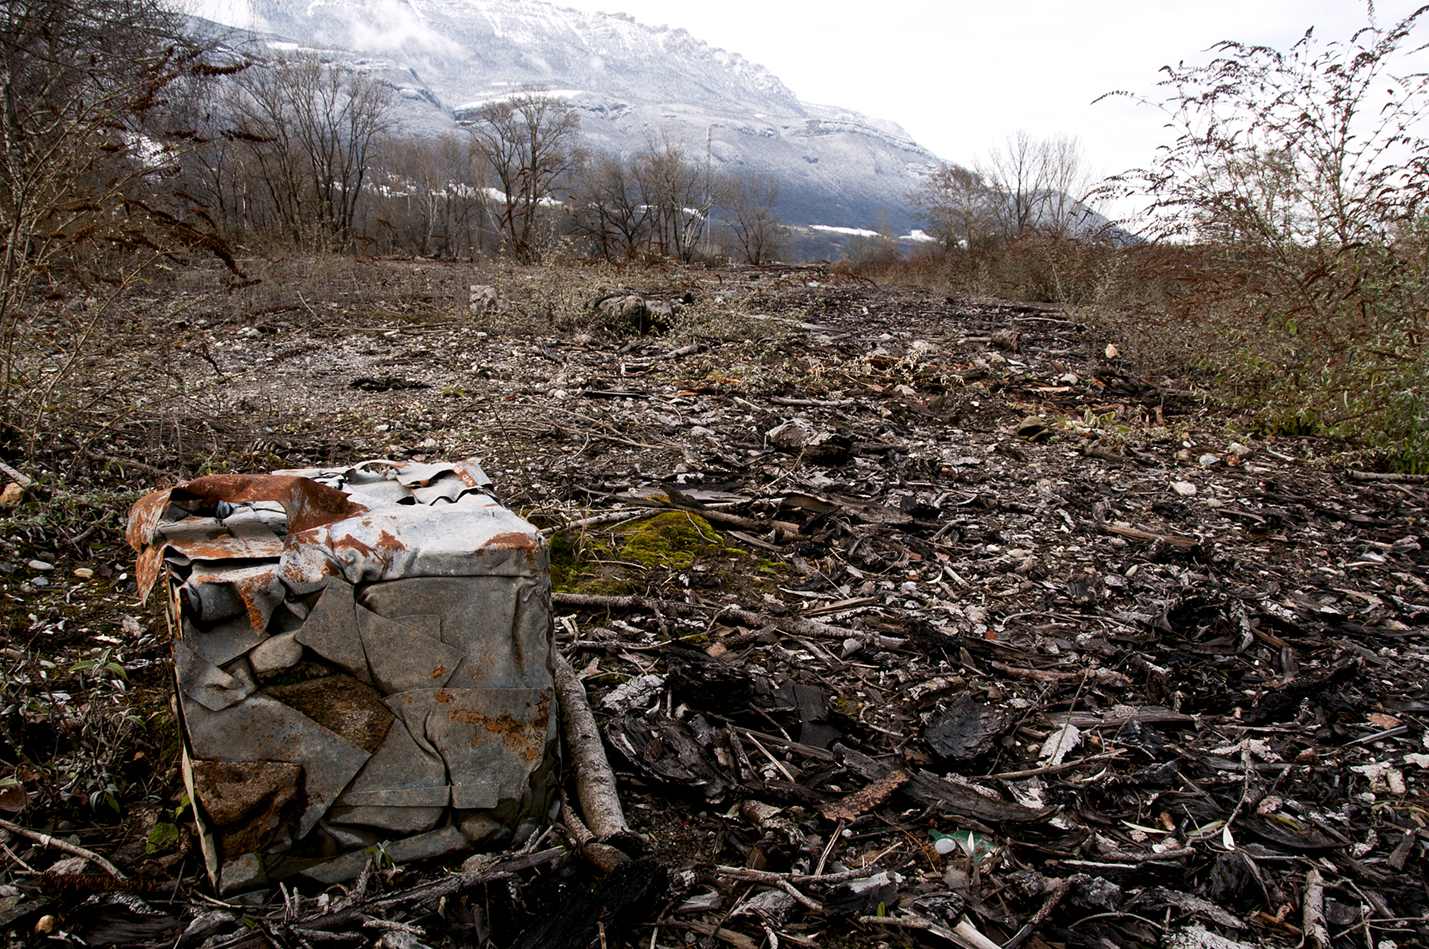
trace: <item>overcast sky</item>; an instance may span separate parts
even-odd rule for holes
[[[1107,175],[1147,163],[1166,136],[1157,111],[1119,99],[1092,101],[1117,88],[1152,95],[1162,65],[1208,61],[1205,49],[1225,38],[1286,48],[1313,25],[1319,37],[1347,38],[1368,20],[1364,0],[867,0],[836,2],[823,0],[555,0],[559,5],[588,11],[623,12],[646,24],[685,28],[696,37],[766,66],[805,102],[839,105],[898,122],[919,142],[946,160],[968,164],[1021,128],[1039,139],[1060,134],[1077,135],[1094,170]],[[1376,21],[1387,26],[1411,12],[1421,0],[1380,0],[1375,6]]]

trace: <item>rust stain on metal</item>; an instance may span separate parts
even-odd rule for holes
[[[380,534],[376,546],[378,549],[391,551],[401,551],[406,549],[406,546],[396,537],[388,531],[384,529]]]
[[[346,493],[304,477],[275,475],[226,474],[206,476],[149,494],[132,505],[125,538],[137,553],[136,578],[141,599],[145,599],[161,572],[164,552],[169,542],[156,542],[162,517],[172,502],[194,500],[214,502],[245,503],[271,501],[279,504],[286,510],[289,532],[302,532],[366,512],[366,507],[350,500]],[[242,555],[232,550],[217,555],[226,558]]]
[[[538,706],[539,716],[530,720],[519,719],[507,713],[492,717],[471,709],[454,708],[447,714],[454,723],[476,726],[478,730],[471,741],[473,746],[481,745],[484,732],[499,736],[509,748],[529,761],[537,760],[544,752],[544,736],[549,719],[550,698],[544,695]]]
[[[522,552],[528,565],[535,563],[537,553],[540,548],[540,541],[531,534],[518,532],[508,532],[495,535],[488,540],[483,546],[490,549],[518,551]]]
[[[304,477],[254,474],[225,474],[205,476],[178,486],[172,490],[220,501],[251,503],[261,501],[277,501],[287,513],[289,531],[303,531],[367,512],[367,508],[350,500],[348,494]]]
[[[229,536],[220,536],[207,539],[169,539],[167,546],[179,551],[192,559],[203,560],[251,559],[266,559],[281,556],[282,542],[272,543],[257,542]]]
[[[520,549],[533,550],[537,545],[531,534],[516,532],[508,532],[492,536],[484,546],[491,548],[516,550]]]
[[[374,548],[370,545],[349,535],[344,535],[332,540],[332,546],[334,550],[351,550],[365,557],[375,554]]]
[[[231,576],[224,578],[233,584],[244,604],[250,623],[255,630],[261,630],[265,627],[267,619],[264,615],[258,602],[258,594],[269,589],[271,579],[267,576],[255,575],[235,578]]]

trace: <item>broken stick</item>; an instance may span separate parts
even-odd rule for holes
[[[117,880],[124,880],[128,878],[115,865],[103,857],[87,849],[44,833],[32,830],[6,820],[0,819],[0,829],[29,838],[46,847],[57,849],[88,860],[98,865]]]
[[[630,857],[615,847],[598,841],[566,801],[562,800],[560,807],[561,821],[575,841],[577,847],[585,859],[603,873],[610,874],[621,864],[629,862]]]
[[[555,657],[555,686],[560,704],[565,737],[575,771],[577,794],[586,823],[599,842],[625,848],[642,849],[643,839],[627,826],[616,788],[616,781],[603,747],[599,730],[589,706],[584,687],[565,657],[557,653]]]

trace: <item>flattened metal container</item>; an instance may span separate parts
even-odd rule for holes
[[[167,590],[178,701],[185,738],[185,778],[196,807],[209,875],[223,893],[297,875],[325,884],[355,877],[378,846],[394,860],[405,861],[506,845],[529,836],[550,816],[557,784],[558,717],[553,690],[548,552],[538,532],[485,493],[490,484],[475,461],[430,465],[371,460],[349,468],[203,477],[145,497],[131,511],[127,537],[137,552],[141,594],[163,579]]]

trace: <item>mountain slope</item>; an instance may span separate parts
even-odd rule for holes
[[[913,220],[905,194],[939,162],[895,124],[838,108],[806,104],[764,67],[696,39],[684,30],[645,26],[623,15],[589,14],[531,0],[207,0],[197,12],[226,25],[263,34],[270,46],[282,41],[332,51],[378,73],[401,92],[400,125],[409,132],[427,134],[450,128],[461,111],[529,84],[542,84],[565,95],[581,113],[583,133],[589,144],[628,156],[663,138],[683,145],[690,157],[707,157],[717,170],[770,174],[781,181],[779,213],[789,223],[870,227],[883,212],[892,227],[907,231]]]

